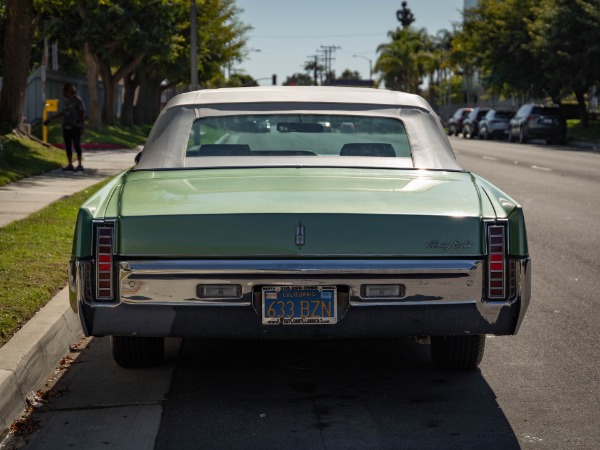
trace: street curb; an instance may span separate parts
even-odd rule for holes
[[[13,336],[0,350],[0,431],[8,429],[13,421],[21,415],[28,405],[26,399],[28,394],[41,388],[44,382],[51,374],[57,366],[61,358],[69,352],[70,346],[83,336],[78,316],[73,312],[69,304],[68,287],[65,287]]]

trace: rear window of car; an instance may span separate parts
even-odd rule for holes
[[[202,164],[199,158],[207,156],[223,156],[227,157],[246,156],[330,156],[411,157],[411,152],[407,135],[403,122],[398,119],[356,115],[306,114],[292,113],[294,114],[261,114],[203,117],[193,121],[187,145],[185,167]]]
[[[493,114],[496,118],[507,119],[511,119],[514,115],[514,113],[509,111],[497,111]]]
[[[548,107],[534,107],[532,110],[532,114],[536,115],[555,116],[562,116],[562,112],[560,108]]]

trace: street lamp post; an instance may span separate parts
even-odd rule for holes
[[[365,56],[356,54],[352,56],[355,57],[357,57],[365,59],[369,62],[369,80],[372,80],[372,60]]]

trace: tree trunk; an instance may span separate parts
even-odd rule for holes
[[[134,111],[135,123],[138,124],[150,124],[155,121],[160,111],[161,82],[144,74],[140,78],[140,86],[138,94],[138,101]]]
[[[7,0],[6,9],[7,18],[4,41],[3,84],[0,94],[0,133],[7,133],[19,126],[23,113],[25,96],[29,71],[32,42],[34,31],[37,24],[37,15],[34,10],[33,0]]]
[[[88,94],[89,98],[89,121],[88,126],[95,129],[101,128],[102,124],[101,117],[101,113],[98,90],[98,63],[94,54],[90,51],[89,44],[85,42],[84,49],[84,55],[86,63],[87,71]]]
[[[99,70],[104,88],[104,98],[102,112],[102,120],[106,125],[115,126],[115,115],[116,117],[115,108],[116,82],[113,82],[111,67],[103,61],[99,59]]]
[[[133,71],[140,63],[143,59],[145,55],[141,54],[129,60],[119,68],[117,70],[113,75],[111,66],[109,61],[102,60],[98,54],[96,56],[98,60],[100,72],[105,91],[104,106],[102,113],[106,124],[111,125],[115,125],[116,121],[116,112],[115,107],[117,99],[116,100],[117,85],[122,78]]]
[[[586,106],[585,99],[585,90],[578,90],[574,93],[576,94],[576,98],[578,102],[578,107],[581,124],[582,128],[587,128],[589,124],[589,119]]]
[[[138,92],[137,101],[133,108],[132,114],[134,124],[140,125],[145,123],[144,119],[145,99],[145,87],[147,83],[147,73],[143,70],[138,70]]]
[[[139,84],[138,81],[138,77],[132,73],[124,78],[125,80],[125,91],[121,113],[120,122],[121,126],[133,126],[133,111],[135,95],[135,91]]]

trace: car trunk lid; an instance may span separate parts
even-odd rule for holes
[[[208,170],[131,173],[123,186],[118,201],[118,246],[121,255],[184,258],[209,258],[368,257],[469,256],[482,254],[482,213],[480,193],[470,174],[463,172],[299,167],[292,168],[216,169]]]

